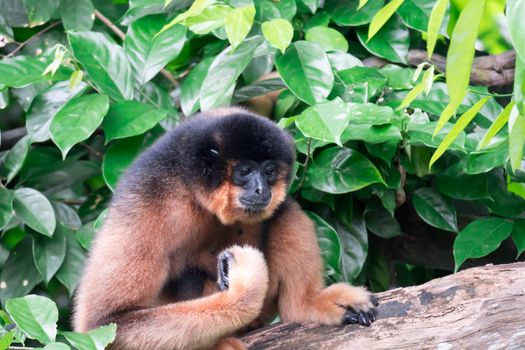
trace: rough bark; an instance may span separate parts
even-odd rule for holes
[[[473,268],[446,277],[433,280],[423,285],[392,290],[378,294],[380,302],[378,320],[368,328],[354,325],[343,327],[291,324],[278,324],[247,335],[244,339],[250,345],[250,349],[442,349],[525,349],[525,313],[523,309],[525,302],[525,262],[511,264]]]

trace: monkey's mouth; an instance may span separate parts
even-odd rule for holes
[[[270,203],[270,201],[255,201],[249,200],[242,198],[240,198],[240,202],[242,206],[242,208],[247,214],[254,215],[260,214],[265,210],[267,209]]]

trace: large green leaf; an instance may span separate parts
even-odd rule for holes
[[[450,197],[463,200],[490,199],[488,188],[488,183],[487,174],[469,175],[463,172],[463,165],[458,163],[450,167],[443,172],[437,175],[436,180],[436,185],[440,192]]]
[[[366,223],[366,227],[373,233],[377,236],[384,238],[390,238],[395,237],[401,235],[401,228],[399,223],[396,218],[389,213],[385,208],[380,208],[366,211],[365,215]]]
[[[394,111],[390,107],[386,106],[380,106],[375,104],[369,103],[359,104],[361,103],[349,103],[348,108],[350,115],[350,124],[365,124],[380,125],[389,124],[398,121],[399,117],[395,115]]]
[[[34,262],[44,281],[47,284],[59,269],[64,260],[66,251],[66,238],[62,230],[59,225],[52,238],[45,237],[41,235],[33,235],[33,254]]]
[[[452,34],[446,62],[446,82],[450,101],[440,117],[434,133],[435,134],[447,123],[450,118],[457,110],[466,94],[467,88],[469,84],[472,65],[475,52],[475,43],[477,36],[479,26],[485,5],[486,0],[470,0],[462,11],[457,21]]]
[[[432,135],[437,122],[428,122],[424,123],[408,123],[408,130],[409,144],[421,145],[422,144],[430,147],[437,148],[443,141],[453,127],[453,124],[447,123],[438,134],[434,136]],[[465,142],[466,136],[464,132],[461,132],[448,147],[448,149],[461,151],[465,152]]]
[[[348,108],[345,102],[338,98],[332,101],[320,103],[308,108],[300,115],[296,117],[295,121],[296,125],[306,137],[310,137],[318,140],[336,143],[342,146],[341,139],[341,135],[348,125],[349,121],[349,117]]]
[[[84,67],[97,87],[111,98],[119,101],[132,99],[134,94],[133,89],[133,83],[132,70],[125,53],[123,49],[107,36],[101,33],[86,31],[81,31],[77,32],[68,32],[68,38],[75,57]]]
[[[401,130],[397,127],[390,124],[382,125],[360,124],[355,124],[351,123],[345,130],[341,136],[342,143],[352,140],[361,140],[366,142],[367,147],[371,145],[386,142],[394,142],[396,143],[402,139]],[[382,151],[380,155],[386,155]],[[397,147],[393,148],[397,150]]]
[[[406,63],[406,59],[408,54],[408,50],[410,42],[409,31],[403,23],[398,15],[393,15],[381,29],[378,34],[369,40],[366,29],[362,28],[357,31],[358,38],[363,46],[370,52],[375,55],[386,59],[393,62]]]
[[[298,97],[305,102],[311,105],[325,100],[328,96],[333,87],[334,79],[328,58],[321,46],[317,44],[305,41],[295,41],[287,50],[285,54],[278,57],[276,63],[277,70],[287,87]]]
[[[63,26],[68,31],[86,31],[92,28],[94,20],[94,7],[91,0],[61,0],[60,11]]]
[[[404,0],[403,4],[399,8],[397,12],[400,16],[405,24],[411,28],[415,29],[422,32],[427,32],[428,30],[429,21],[433,7],[436,4],[436,0]],[[448,23],[448,17],[444,21],[441,20],[436,31],[446,35],[446,30]],[[444,5],[448,4],[448,0],[446,0]],[[445,13],[446,15],[446,7],[445,5]]]
[[[511,111],[514,106],[514,102],[512,100],[499,115],[484,135],[482,139],[477,146],[476,150],[480,150],[486,147],[494,137],[507,123],[509,119]]]
[[[305,40],[317,43],[321,45],[325,51],[348,51],[348,43],[345,37],[338,31],[332,28],[327,27],[323,26],[317,26],[307,30],[305,34]]]
[[[448,202],[446,198],[442,196],[439,192],[432,188],[420,188],[414,192],[414,193],[412,202],[417,213],[425,222],[432,226],[449,231],[457,232],[458,228],[457,226],[456,211],[454,206]]]
[[[179,25],[174,26],[160,33],[164,23],[165,16],[161,15],[150,16],[144,17],[132,23],[128,30],[124,43],[124,49],[135,72],[135,78],[139,85],[143,85],[150,80],[168,63],[179,55],[185,42],[186,34],[186,27]]]
[[[12,205],[14,197],[14,193],[10,190],[6,188],[0,188],[0,231],[8,224],[11,219],[13,215],[13,207]]]
[[[484,218],[473,221],[460,232],[456,238],[453,249],[456,272],[466,259],[471,258],[479,258],[487,255],[499,247],[502,241],[509,237],[513,229],[513,223],[501,218]]]
[[[55,11],[57,10],[60,4],[60,0],[48,0],[44,1],[40,0],[23,0],[24,6],[26,9],[29,20],[30,27],[39,26],[50,20]]]
[[[112,343],[116,335],[117,325],[112,323],[108,325],[100,327],[96,329],[88,331],[87,333],[65,332],[59,333],[64,336],[72,345],[79,349],[86,350],[103,350],[111,343]]]
[[[6,310],[19,328],[30,338],[35,339],[45,344],[54,341],[57,333],[58,310],[54,302],[47,298],[37,295],[30,295],[19,298],[11,299],[6,302]]]
[[[512,233],[512,237],[515,244],[518,252],[516,258],[518,258],[525,250],[525,219],[515,219],[514,222],[514,227]]]
[[[284,54],[286,49],[290,44],[293,37],[293,26],[289,21],[285,19],[278,18],[270,21],[267,21],[262,24],[262,32],[265,38],[269,41],[272,46],[277,48]]]
[[[109,147],[105,153],[102,166],[103,176],[106,183],[111,190],[115,190],[118,180],[122,174],[137,156],[143,146],[143,142],[144,138],[140,136],[116,141]]]
[[[249,63],[253,57],[257,48],[264,40],[262,36],[257,36],[247,39],[232,52],[229,47],[216,57],[211,65],[207,75],[202,84],[200,91],[200,106],[201,110],[207,110],[216,107],[227,105],[230,103],[236,81],[239,76]]]
[[[114,139],[124,138],[141,134],[150,129],[166,117],[167,112],[148,104],[144,104],[136,101],[125,101],[111,106],[108,113],[103,122],[103,127],[106,137],[106,143]]]
[[[426,49],[427,47],[427,54],[430,58],[434,51],[435,46],[437,39],[439,30],[443,27],[442,23],[445,16],[449,1],[450,0],[437,0],[434,4],[428,20],[428,27],[427,31],[428,35]]]
[[[199,99],[200,95],[200,89],[204,80],[207,76],[209,68],[213,61],[213,57],[207,57],[202,60],[193,68],[184,81],[181,87],[180,98],[182,111],[187,116],[189,116],[196,112],[200,107]]]
[[[82,93],[86,89],[87,85],[83,83],[79,84],[72,89],[69,86],[69,82],[65,81],[57,83],[50,87],[43,93],[36,96],[26,117],[26,126],[28,134],[32,142],[42,142],[50,139],[50,135],[49,128],[53,118],[60,108],[62,108],[69,100]]]
[[[336,147],[325,149],[315,157],[312,165],[308,170],[308,181],[313,187],[325,192],[337,194],[345,193],[355,191],[374,183],[385,183],[376,167],[364,156],[353,149]]]
[[[254,19],[256,11],[254,5],[250,5],[236,8],[227,15],[225,19],[225,29],[227,37],[231,45],[233,50],[241,43],[248,34],[253,24]]]
[[[525,62],[525,24],[523,20],[525,15],[525,2],[521,0],[507,0],[506,3],[506,14],[508,26],[511,38],[515,49],[521,60],[521,61]]]
[[[381,9],[384,3],[384,0],[368,0],[364,6],[360,7],[360,1],[356,0],[326,0],[324,6],[324,7],[334,22],[343,26],[356,26],[366,24],[370,22],[375,14]]]
[[[27,156],[30,146],[31,140],[27,135],[19,140],[17,142],[9,151],[3,160],[1,172],[1,175],[5,177],[7,183],[9,183],[18,173],[22,167]]]
[[[512,109],[510,113],[508,124],[509,128],[509,150],[510,160],[511,166],[513,170],[520,168],[523,156],[523,147],[525,143],[525,116],[520,114],[516,105]]]
[[[15,197],[13,203],[13,207],[17,216],[27,225],[37,231],[49,237],[53,235],[56,225],[56,220],[53,208],[47,198],[38,191],[30,188],[20,188],[15,191]]]
[[[489,171],[497,167],[504,166],[507,161],[509,157],[509,151],[507,143],[501,143],[499,146],[482,151],[478,151],[469,153],[467,161],[467,168],[466,170],[468,174],[475,174],[484,173]]]
[[[396,11],[402,4],[405,0],[392,0],[389,2],[375,14],[370,23],[368,31],[368,40],[371,40],[375,35],[392,16]]]
[[[57,279],[68,289],[70,296],[72,295],[80,279],[82,273],[84,262],[86,257],[83,248],[75,237],[72,231],[62,226],[65,234],[67,243],[66,250],[66,254],[62,265],[56,274]]]
[[[20,88],[36,82],[41,81],[46,78],[43,74],[46,68],[50,64],[49,60],[41,56],[37,57],[33,56],[19,56],[11,58],[3,59],[0,62],[0,84],[10,87]]]
[[[98,128],[109,109],[109,100],[106,95],[98,94],[92,94],[73,99],[66,103],[58,112],[53,119],[50,126],[50,132],[52,140],[59,148],[62,152],[63,159],[65,158],[70,149],[76,144],[90,137],[93,132]]]
[[[19,242],[9,256],[0,273],[0,299],[3,305],[9,299],[26,295],[37,285],[43,281],[33,261],[32,246],[30,237],[27,237],[20,242]]]
[[[339,263],[341,256],[341,246],[336,232],[332,226],[319,216],[312,212],[307,212],[308,215],[314,223],[316,227],[317,239],[325,265],[328,275],[340,274]]]
[[[41,350],[69,350],[72,348],[66,344],[57,342],[53,342],[48,344]],[[39,350],[41,349],[35,348],[35,350]]]

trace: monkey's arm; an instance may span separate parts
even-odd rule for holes
[[[222,264],[228,266],[228,289],[203,298],[158,306],[157,299],[169,273],[170,263],[169,247],[172,246],[173,232],[162,232],[167,225],[159,225],[159,217],[141,215],[140,220],[130,223],[129,214],[124,218],[112,213],[97,237],[76,296],[75,330],[83,331],[112,322],[117,323],[117,337],[111,349],[193,349],[212,346],[222,337],[232,333],[252,321],[260,311],[267,286],[267,268],[261,253],[253,249],[236,247],[229,249],[230,254]],[[132,230],[141,234],[131,234],[124,230]]]
[[[362,287],[356,287],[342,283],[338,283],[325,288],[323,280],[323,265],[313,223],[293,200],[288,199],[285,205],[284,211],[277,219],[271,230],[268,245],[268,262],[271,273],[277,275],[279,283],[279,310],[282,320],[286,322],[307,322],[327,324],[358,323],[368,325],[375,319],[374,306],[377,303],[371,294]]]

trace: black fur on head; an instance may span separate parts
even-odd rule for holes
[[[289,134],[279,128],[274,122],[242,109],[232,108],[231,113],[225,115],[223,110],[220,116],[215,116],[213,111],[200,113],[183,122],[162,137],[137,159],[124,178],[132,178],[131,173],[140,172],[148,178],[163,181],[170,177],[174,177],[192,187],[197,186],[201,188],[212,190],[223,184],[226,179],[228,162],[242,160],[252,160],[258,162],[266,160],[272,160],[286,164],[285,173],[281,173],[290,182],[290,172],[295,158],[295,154],[293,141]]]

